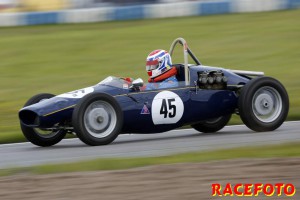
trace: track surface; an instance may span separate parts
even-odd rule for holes
[[[253,145],[276,144],[287,142],[300,141],[300,122],[286,122],[278,129],[272,132],[256,133],[250,130],[245,125],[227,126],[218,133],[204,134],[199,133],[193,129],[188,129],[176,130],[164,133],[157,134],[143,135],[131,134],[133,135],[120,135],[111,145],[93,147],[87,146],[78,139],[67,139],[52,147],[42,148],[29,143],[8,144],[0,145],[0,168],[27,166],[49,163],[59,163],[107,157],[130,157],[153,156],[159,156],[177,153],[218,149]]]

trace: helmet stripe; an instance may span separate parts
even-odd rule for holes
[[[162,57],[166,55],[165,52],[166,51],[161,51],[156,54],[152,55],[147,58],[148,61],[156,60],[157,58]]]

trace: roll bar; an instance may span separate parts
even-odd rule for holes
[[[185,85],[188,86],[190,82],[190,79],[188,65],[188,55],[190,55],[193,60],[194,60],[197,65],[201,65],[201,63],[189,48],[185,39],[181,38],[176,38],[171,45],[169,52],[172,57],[173,51],[175,47],[178,43],[182,45],[183,47],[184,62],[185,80]]]

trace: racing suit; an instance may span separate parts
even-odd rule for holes
[[[146,85],[146,89],[144,90],[147,90],[162,89],[167,88],[178,87],[179,84],[177,79],[176,76],[172,76],[160,82],[153,82],[149,83]]]

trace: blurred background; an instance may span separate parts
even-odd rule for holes
[[[129,0],[125,1],[119,0],[42,0],[44,1],[36,0],[0,0],[1,10],[3,12],[9,12],[32,11],[49,11],[66,9],[70,9],[95,8],[99,7],[118,6],[134,5],[147,4],[164,3],[177,2],[183,2],[185,1],[173,0]]]
[[[19,110],[30,97],[38,93],[44,92],[58,94],[96,84],[109,75],[119,76],[142,77],[146,82],[145,61],[146,57],[152,50],[160,48],[168,50],[172,41],[179,36],[186,39],[190,47],[203,64],[241,70],[264,71],[266,75],[274,77],[281,81],[287,89],[289,94],[291,107],[288,120],[300,120],[300,81],[299,77],[300,49],[300,9],[300,0],[213,0],[191,1],[165,0],[130,0],[126,1],[116,0],[0,0],[0,116],[0,143],[21,141],[25,140],[21,133],[17,114]],[[173,58],[174,62],[182,62],[182,56],[178,50]],[[239,117],[234,117],[231,123],[235,124],[240,123]]]

